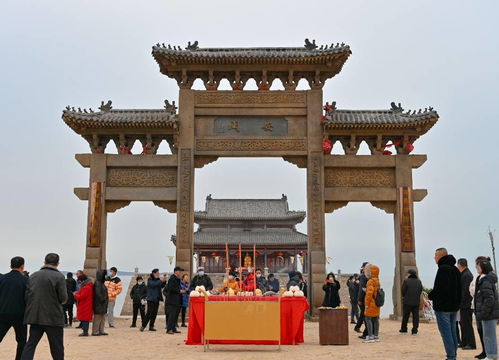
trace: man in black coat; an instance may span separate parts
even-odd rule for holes
[[[37,346],[44,333],[47,335],[51,352],[53,359],[64,359],[64,344],[63,340],[64,314],[62,306],[67,300],[67,290],[64,276],[58,271],[59,257],[56,253],[48,253],[45,258],[45,265],[38,271],[31,275],[28,281],[26,289],[26,308],[24,318],[24,324],[30,324],[29,338],[24,349],[20,360],[32,360]]]
[[[446,248],[440,248],[436,250],[434,258],[439,267],[435,279],[433,289],[429,294],[429,299],[432,300],[438,326],[444,345],[448,360],[455,360],[458,346],[456,322],[456,313],[460,308],[462,292],[461,286],[460,271],[455,267],[456,261],[454,256],[448,254]]]
[[[73,320],[73,313],[75,301],[75,299],[72,293],[76,292],[76,288],[77,284],[75,278],[74,280],[73,275],[70,271],[66,275],[66,286],[67,290],[68,300],[63,306],[64,311],[65,315],[65,327],[71,327]]]
[[[410,314],[412,314],[413,326],[411,331],[412,335],[416,335],[418,333],[419,321],[419,309],[421,301],[421,296],[423,289],[420,279],[418,279],[416,270],[410,268],[407,273],[408,277],[404,281],[401,289],[403,300],[403,316],[401,326],[400,333],[407,333],[407,326]]]
[[[211,278],[205,273],[204,268],[205,267],[198,267],[198,271],[196,276],[191,280],[190,287],[190,291],[194,291],[197,286],[204,286],[206,291],[211,291],[213,288],[213,284]]]
[[[180,285],[182,271],[185,271],[181,267],[177,266],[174,268],[174,272],[169,278],[167,286],[167,305],[168,315],[167,334],[171,334],[180,333],[176,328],[177,323],[179,314],[181,308],[182,300],[182,295],[187,291],[181,290]]]
[[[351,307],[351,324],[356,324],[359,317],[358,294],[360,283],[358,279],[358,274],[354,274],[348,279],[347,284],[349,292],[349,295]]]
[[[360,312],[357,323],[354,328],[354,332],[355,331],[359,333],[361,332],[360,328],[364,323],[364,330],[359,337],[364,339],[367,335],[367,326],[365,326],[365,298],[367,283],[368,280],[364,273],[364,269],[368,264],[368,262],[364,262],[361,267],[360,271],[361,273],[359,277],[359,283],[358,294],[357,296]]]
[[[472,320],[473,312],[471,308],[471,304],[473,299],[469,291],[470,285],[474,278],[473,275],[469,269],[467,261],[464,257],[458,260],[457,267],[461,274],[461,291],[460,314],[460,320],[459,322],[461,330],[461,346],[463,350],[469,350],[476,349],[476,344]]]
[[[21,257],[15,257],[11,259],[11,272],[4,275],[0,276],[0,344],[11,327],[15,328],[14,329],[17,343],[16,360],[20,359],[24,347],[26,343],[27,333],[27,327],[23,323],[25,307],[25,295],[27,279],[23,274],[25,260]]]
[[[133,302],[133,310],[132,325],[129,327],[133,328],[136,327],[136,322],[139,310],[140,312],[142,322],[144,322],[145,314],[145,306],[147,294],[147,288],[143,281],[143,279],[140,275],[136,279],[137,283],[133,286],[131,291],[130,296]]]

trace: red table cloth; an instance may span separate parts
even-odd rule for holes
[[[296,345],[304,342],[303,332],[304,330],[304,314],[309,309],[309,305],[305,297],[282,297],[280,305],[281,325],[281,345]],[[204,331],[205,301],[205,297],[190,297],[190,304],[187,340],[185,341],[187,345],[202,345],[202,335]],[[266,297],[210,296],[209,301],[276,301],[278,297]],[[274,341],[250,341],[232,340],[231,339],[220,341],[210,341],[210,344],[252,344],[277,345],[278,343]],[[235,314],[234,321],[237,321],[237,314]]]

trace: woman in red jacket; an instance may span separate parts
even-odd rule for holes
[[[88,336],[89,324],[93,317],[93,284],[89,278],[84,274],[77,276],[81,283],[79,291],[74,293],[74,296],[78,303],[77,310],[77,315],[78,319],[81,323],[83,331],[84,332],[78,336]]]

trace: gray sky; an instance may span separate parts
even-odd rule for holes
[[[89,151],[88,144],[61,121],[61,111],[67,105],[97,108],[101,100],[113,99],[114,108],[161,108],[164,99],[177,100],[177,84],[162,74],[150,54],[152,45],[160,41],[185,46],[188,41],[198,40],[201,47],[302,46],[304,38],[316,39],[317,43],[346,42],[353,52],[340,74],[328,82],[324,89],[324,100],[335,100],[340,108],[369,109],[388,108],[391,101],[401,102],[405,108],[435,107],[440,115],[440,122],[415,145],[415,153],[428,153],[428,162],[414,173],[415,188],[428,188],[429,196],[415,207],[417,259],[424,278],[434,273],[432,254],[436,247],[445,246],[459,258],[488,254],[487,227],[499,228],[497,181],[499,170],[497,103],[499,82],[498,2],[420,1],[232,1],[189,2],[155,1],[29,1],[3,0],[0,5],[0,104],[2,109],[0,154],[0,272],[6,271],[11,256],[24,255],[30,270],[38,268],[46,252],[60,252],[63,269],[72,270],[82,267],[85,241],[86,205],[73,195],[71,188],[87,184],[89,171],[80,167],[72,155]],[[278,159],[222,159],[196,172],[196,209],[203,209],[205,196],[210,193],[215,197],[279,197],[285,192],[293,209],[306,209],[304,170]],[[364,260],[380,264],[382,277],[393,278],[393,222],[391,216],[367,204],[352,204],[326,217],[328,256],[333,257],[332,270],[355,271]],[[108,216],[108,263],[129,271],[137,266],[146,271],[157,266],[168,271],[167,256],[175,254],[169,238],[175,231],[175,216],[149,203],[137,203]]]

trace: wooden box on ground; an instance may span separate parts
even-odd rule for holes
[[[349,345],[348,324],[348,309],[319,309],[319,339],[320,345]]]

